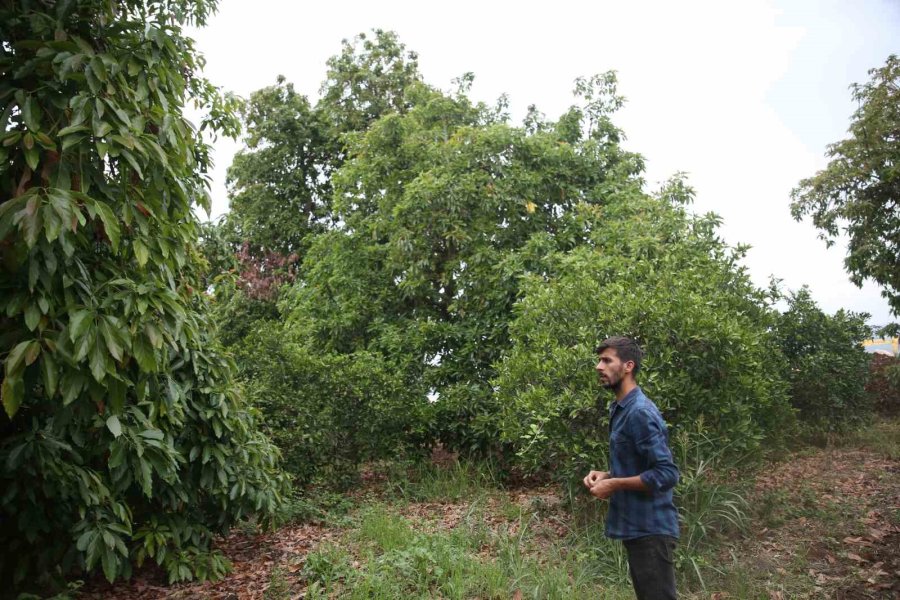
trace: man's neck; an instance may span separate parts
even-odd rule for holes
[[[637,387],[636,383],[632,378],[628,378],[621,381],[621,383],[615,391],[616,402],[620,402],[633,390]]]

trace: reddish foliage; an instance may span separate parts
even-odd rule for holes
[[[274,300],[281,286],[294,281],[299,264],[299,256],[295,253],[286,256],[276,252],[268,251],[254,251],[248,242],[244,242],[240,250],[236,255],[240,269],[237,285],[252,299],[257,300],[270,301]]]

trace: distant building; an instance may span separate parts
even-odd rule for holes
[[[881,339],[872,339],[863,341],[862,343],[866,352],[875,353],[888,354],[892,356],[900,356],[900,338],[885,338]]]

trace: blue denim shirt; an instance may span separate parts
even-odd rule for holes
[[[644,484],[649,488],[648,492],[623,490],[613,493],[610,500],[606,523],[606,535],[611,538],[628,540],[653,535],[679,536],[678,514],[673,501],[673,489],[679,479],[679,473],[668,445],[668,432],[660,412],[638,387],[631,391],[619,402],[613,402],[610,406],[610,471],[612,478],[628,477],[639,475]]]

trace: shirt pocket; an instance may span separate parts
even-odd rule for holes
[[[629,436],[620,431],[610,433],[610,447],[612,451],[633,452],[633,443]]]

